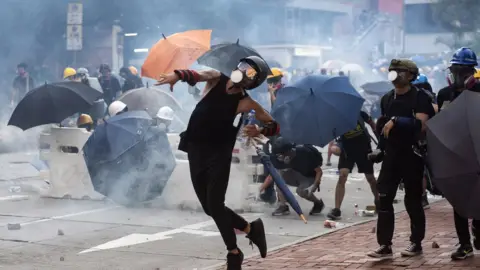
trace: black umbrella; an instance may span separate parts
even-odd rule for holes
[[[170,146],[167,135],[163,130],[152,125],[152,118],[144,111],[129,111],[106,120],[104,124],[98,126],[88,140],[83,148],[86,164],[95,190],[118,203],[126,205],[151,200],[161,195],[176,165],[175,159]]]
[[[70,81],[68,82],[61,82],[49,84],[45,84],[28,92],[26,96],[22,99],[16,107],[7,125],[16,126],[24,130],[41,125],[55,123],[59,123],[66,118],[78,112],[84,112],[89,110],[95,100],[102,96],[101,92],[83,83]]]
[[[236,43],[224,43],[211,46],[211,49],[201,56],[197,61],[199,64],[210,67],[219,71],[225,75],[230,76],[231,72],[236,68],[240,60],[247,57],[252,56],[256,56],[261,57],[259,53],[254,49],[247,46],[240,45],[238,39]],[[268,72],[271,74],[271,71]]]
[[[480,114],[480,93],[468,91],[464,91],[458,98],[436,116],[427,122],[428,161],[433,175],[433,182],[455,209],[460,214],[465,217],[480,219],[480,127],[478,124],[478,117]]]
[[[393,84],[389,81],[380,81],[376,82],[372,82],[361,85],[361,87],[366,93],[374,95],[383,95],[394,88]]]

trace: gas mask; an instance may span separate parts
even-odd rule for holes
[[[402,87],[406,86],[410,84],[410,80],[408,77],[409,71],[405,70],[390,70],[387,76],[389,81],[390,81],[397,87]]]
[[[277,156],[277,160],[285,164],[289,164],[291,161],[291,157],[287,155],[279,154]]]
[[[447,76],[447,80],[450,86],[451,86],[458,89],[464,88],[469,89],[474,86],[477,80],[474,78],[474,74],[475,70],[472,67],[468,66],[457,65],[453,65],[449,67],[449,72]]]
[[[240,62],[236,69],[232,72],[230,77],[231,81],[235,84],[231,87],[240,87],[246,89],[250,89],[249,87],[254,84],[256,79],[257,79],[257,71],[251,65],[246,62]]]

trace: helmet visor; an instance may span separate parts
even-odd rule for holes
[[[241,61],[237,67],[237,69],[243,72],[248,79],[252,80],[256,77],[257,73],[257,72],[251,65],[246,62],[242,61],[242,63]]]

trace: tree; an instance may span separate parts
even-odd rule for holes
[[[467,46],[477,51],[480,51],[480,5],[480,1],[476,0],[440,0],[435,4],[433,6],[433,14],[436,21],[445,29],[454,34],[453,40],[438,39],[437,41],[450,47],[452,50],[463,46]]]

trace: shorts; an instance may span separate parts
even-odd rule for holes
[[[315,177],[307,177],[296,171],[292,169],[281,170],[280,173],[281,175],[285,181],[285,182],[288,186],[297,187],[301,189],[305,189],[311,186],[315,181]]]
[[[373,162],[372,162],[368,159],[368,155],[367,151],[364,151],[364,154],[347,155],[346,156],[345,151],[342,151],[339,158],[338,169],[349,169],[351,173],[352,171],[354,166],[356,165],[359,173],[369,174],[373,174],[374,172]]]

